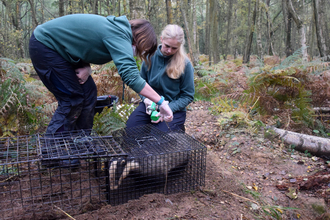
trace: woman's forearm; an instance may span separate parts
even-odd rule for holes
[[[142,95],[156,103],[161,99],[161,96],[156,92],[152,89],[148,83],[146,83],[144,87],[140,92],[139,94]]]

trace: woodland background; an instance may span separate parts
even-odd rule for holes
[[[185,28],[187,39],[187,49],[195,65],[198,63],[198,54],[210,55],[211,63],[217,63],[222,59],[226,59],[228,55],[238,56],[242,54],[244,63],[249,62],[250,54],[256,54],[261,60],[264,55],[290,56],[295,51],[303,47],[305,56],[311,59],[315,56],[325,57],[329,54],[330,44],[329,31],[330,27],[329,20],[329,13],[330,7],[329,0],[190,0],[164,0],[160,1],[150,0],[123,0],[119,1],[109,0],[60,0],[56,1],[42,0],[0,0],[0,56],[15,59],[28,58],[28,42],[32,32],[36,26],[54,18],[73,13],[92,13],[104,16],[111,15],[119,16],[126,15],[128,19],[143,18],[151,21],[158,35],[167,23],[176,23]]]
[[[233,118],[242,117],[242,121],[251,120],[255,126],[274,125],[278,127],[306,133],[313,133],[327,138],[330,134],[327,116],[323,117],[320,108],[329,107],[329,62],[330,57],[329,18],[330,5],[328,0],[177,0],[165,0],[161,1],[149,0],[123,0],[119,1],[107,0],[61,0],[57,1],[41,0],[0,0],[0,72],[1,78],[0,91],[3,95],[0,99],[0,136],[32,133],[44,131],[57,105],[56,101],[41,83],[32,67],[28,52],[28,43],[32,32],[36,26],[54,18],[73,13],[90,13],[102,15],[126,15],[128,19],[143,18],[151,21],[158,36],[167,23],[176,23],[184,28],[186,36],[186,49],[195,68],[195,101],[206,100],[214,104],[213,114],[236,111],[245,115],[236,114],[226,117]],[[111,115],[102,119],[103,115],[97,117],[94,124],[101,130],[110,127],[115,129],[124,126],[127,117],[134,108],[129,102],[140,97],[122,84],[113,62],[100,66],[93,66],[93,77],[98,87],[98,95],[114,94],[121,98],[120,103],[124,104],[121,112],[117,109],[117,120],[110,111],[106,112]],[[138,67],[141,61],[137,60]]]
[[[144,18],[151,21],[158,36],[167,23],[176,23],[183,27],[186,35],[186,49],[195,69],[195,99],[187,108],[186,133],[203,143],[207,148],[206,184],[201,190],[173,195],[163,195],[153,194],[120,206],[91,207],[94,211],[75,216],[76,219],[212,219],[220,217],[226,219],[330,219],[329,207],[330,203],[330,71],[329,0],[159,0],[96,0],[92,1],[84,0],[0,0],[0,139],[44,132],[57,106],[56,100],[38,78],[29,58],[28,43],[33,29],[38,25],[57,17],[74,13],[90,13],[102,15],[126,15],[129,19]],[[92,76],[97,86],[98,95],[115,95],[119,97],[119,103],[95,115],[93,129],[101,135],[107,135],[113,131],[125,127],[125,122],[139,100],[139,96],[122,83],[114,64],[110,62],[102,66],[92,65]],[[57,219],[68,217],[54,208],[39,219]],[[277,131],[286,132],[292,140],[279,138]],[[319,148],[300,144],[304,137]],[[0,168],[6,166],[4,156],[0,161]],[[138,68],[142,61],[137,60]],[[320,146],[326,151],[319,151]],[[8,151],[5,146],[1,151]]]

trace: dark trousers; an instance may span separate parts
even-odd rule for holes
[[[94,111],[97,99],[97,88],[91,76],[88,79],[83,85],[79,84],[75,71],[75,69],[82,66],[75,66],[67,61],[59,54],[38,41],[32,33],[29,44],[29,52],[34,67],[41,80],[48,90],[53,93],[58,102],[58,106],[49,124],[46,132],[53,134],[60,131],[67,131],[83,129],[91,129],[93,126]]]
[[[127,128],[130,128],[138,126],[147,124],[151,124],[161,130],[165,132],[168,132],[169,130],[165,122],[161,122],[156,124],[151,122],[150,115],[146,114],[146,108],[144,103],[140,101],[139,105],[133,112],[130,116],[126,123]],[[168,123],[169,126],[172,131],[180,129],[184,131],[185,130],[184,125],[186,118],[186,111],[178,111],[173,114],[173,121]]]

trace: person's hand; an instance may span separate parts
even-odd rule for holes
[[[81,68],[75,69],[76,75],[80,84],[84,84],[86,82],[92,71],[90,66],[86,66]]]
[[[157,121],[151,120],[151,122],[156,124],[160,122],[163,122],[164,119],[163,118],[160,113],[160,112],[155,116],[158,117],[159,115],[159,119]]]
[[[151,115],[152,111],[150,107],[151,107],[152,103],[153,102],[149,99],[147,98],[146,97],[143,101],[145,105],[146,109],[146,113],[149,115]]]
[[[160,105],[159,110],[160,108],[160,113],[159,113],[161,117],[159,118],[164,118],[162,119],[166,122],[171,122],[173,119],[173,113],[171,109],[168,104],[170,102],[166,101],[162,101],[164,102]]]

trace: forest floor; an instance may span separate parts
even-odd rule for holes
[[[207,148],[205,185],[194,191],[169,195],[157,194],[147,194],[136,200],[131,200],[125,204],[114,206],[108,205],[96,210],[72,217],[76,220],[119,219],[246,219],[330,219],[330,167],[326,160],[303,153],[292,150],[275,137],[271,140],[265,138],[262,131],[251,134],[247,129],[233,127],[227,130],[221,130],[216,116],[210,114],[209,108],[211,103],[200,101],[190,104],[186,122],[186,132],[204,144]]]

